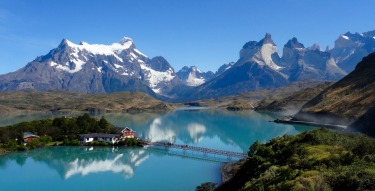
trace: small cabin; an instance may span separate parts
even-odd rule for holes
[[[119,134],[110,134],[96,133],[92,133],[90,134],[80,134],[81,141],[84,143],[87,143],[95,141],[102,142],[112,143],[113,144],[119,141]]]
[[[32,141],[34,139],[38,138],[40,137],[30,132],[24,132],[23,135],[23,139],[24,143],[28,143]]]
[[[135,131],[128,127],[126,127],[121,131],[122,137],[123,138],[134,138],[135,136],[136,131]]]

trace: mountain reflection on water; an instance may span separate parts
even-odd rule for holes
[[[220,183],[220,170],[221,164],[216,161],[227,161],[227,156],[213,156],[209,154],[186,150],[167,148],[115,147],[80,147],[51,147],[22,152],[12,153],[0,156],[0,183],[5,190],[25,190],[31,187],[41,191],[58,190],[153,190],[158,187],[164,190],[192,190],[203,182],[211,182]],[[186,111],[181,110],[165,114],[155,114],[143,113],[134,115],[130,114],[108,114],[104,115],[109,122],[117,126],[128,126],[137,131],[137,137],[153,141],[163,141],[202,147],[239,152],[246,152],[251,144],[256,140],[266,142],[275,137],[287,134],[295,134],[313,128],[308,126],[278,124],[271,122],[277,115],[273,113],[243,112],[231,112],[212,110]],[[208,156],[219,160],[204,158]],[[12,123],[11,119],[7,122]]]
[[[51,168],[56,170],[62,179],[68,179],[76,175],[86,176],[90,174],[108,172],[121,174],[126,178],[132,177],[136,168],[149,157],[149,154],[145,152],[145,150],[139,148],[127,149],[118,149],[106,147],[51,147],[49,148],[39,149],[26,152],[20,152],[7,155],[0,157],[0,166],[5,165],[9,161],[16,161],[18,165],[23,166],[27,159],[31,159],[37,162],[41,162],[46,164]]]
[[[110,122],[118,126],[128,126],[137,131],[137,136],[150,141],[161,141],[207,147],[215,149],[229,149],[241,152],[246,152],[251,144],[255,141],[266,142],[272,138],[286,134],[295,134],[313,128],[300,125],[282,124],[278,124],[271,122],[278,116],[274,113],[261,113],[253,111],[239,112],[216,110],[206,110],[188,111],[181,110],[158,116],[149,116],[135,123],[131,115],[127,114],[122,117],[118,114],[109,114],[105,116]],[[134,117],[139,118],[138,114]],[[211,142],[216,142],[215,144]]]

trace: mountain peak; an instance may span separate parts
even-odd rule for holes
[[[271,44],[275,46],[277,45],[273,42],[273,41],[270,33],[266,33],[264,38],[256,44],[259,46],[261,46],[265,44]]]
[[[83,41],[82,41],[78,44],[81,45],[89,45],[87,42]]]
[[[120,42],[120,44],[124,45],[128,43],[133,43],[133,40],[131,38],[127,37],[123,37]]]
[[[204,72],[199,69],[195,66],[189,66],[191,67],[185,66],[182,69],[176,73],[179,78],[185,85],[190,86],[194,86],[192,87],[198,86],[202,84],[213,77],[214,75],[214,73],[210,71],[206,72]]]
[[[298,48],[305,48],[303,44],[299,42],[298,42],[297,38],[294,37],[288,41],[284,46],[284,47],[289,48],[295,49]]]
[[[229,62],[228,64],[224,64],[218,68],[218,69],[215,74],[216,75],[222,74],[224,72],[232,67],[235,63],[236,62]]]
[[[152,58],[149,62],[150,67],[156,71],[158,71],[165,72],[169,70],[173,70],[174,71],[172,67],[164,57],[160,56],[155,56],[157,57]]]
[[[313,44],[312,46],[307,49],[311,50],[315,50],[322,51],[322,50],[319,44]]]
[[[260,42],[251,41],[247,43],[243,46],[243,49],[241,49],[240,54],[241,63],[244,63],[250,61],[258,63],[260,65],[266,65],[275,70],[278,70],[282,68],[275,63],[279,63],[280,59],[277,49],[276,45],[273,41],[271,37],[271,34],[267,33],[266,33],[264,38],[259,41]]]
[[[71,41],[68,41],[70,40],[63,38],[65,39],[62,39],[61,43],[66,44]]]
[[[260,42],[254,41],[250,41],[246,43],[243,47],[243,49],[253,49],[255,47],[261,47],[266,44],[270,44],[274,46],[276,46],[276,45],[273,41],[271,37],[271,34],[270,33],[266,33],[264,38],[259,41]]]
[[[351,35],[349,32],[345,34],[341,34],[339,38],[342,38],[346,40],[349,40],[349,37],[347,36]]]
[[[266,33],[264,39],[268,40],[272,40],[271,35],[270,33]]]
[[[67,39],[63,38],[65,39],[62,39],[61,44],[60,42],[59,47],[64,46],[68,46],[73,43],[71,42]]]
[[[180,71],[184,71],[184,72],[188,70],[190,68],[188,66],[184,66]]]

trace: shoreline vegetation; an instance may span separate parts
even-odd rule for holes
[[[199,190],[302,190],[375,190],[375,140],[362,134],[327,130],[323,128],[318,129],[291,136],[286,135],[272,139],[267,143],[261,144],[257,141],[250,146],[247,159],[236,162],[224,164],[221,168],[222,182],[217,188],[215,183],[204,183],[196,188]],[[107,122],[104,117],[97,119],[91,117],[87,114],[72,118],[62,117],[51,119],[24,122],[0,128],[0,156],[15,151],[21,151],[48,146],[70,145],[75,146],[82,145],[77,135],[89,133],[118,133],[119,129]],[[30,132],[40,137],[29,142],[25,145],[23,141],[23,132]],[[132,140],[128,139],[116,146],[126,146],[137,145],[136,139]],[[91,142],[89,146],[108,146],[113,144],[101,142]]]
[[[91,117],[87,114],[72,118],[62,117],[52,119],[40,120],[36,120],[29,122],[24,122],[0,128],[0,154],[4,154],[16,151],[22,151],[49,146],[78,146],[82,145],[86,146],[130,146],[138,144],[138,140],[134,138],[127,138],[113,144],[105,142],[94,141],[89,143],[83,144],[80,140],[79,134],[95,133],[114,134],[120,134],[121,130],[112,125],[103,117],[99,120]],[[24,142],[24,132],[29,132],[39,137],[26,142]]]
[[[224,190],[268,190],[272,191],[281,190],[294,190],[298,191],[307,190],[371,190],[375,190],[375,139],[358,133],[343,133],[322,128],[291,136],[286,135],[275,138],[264,144],[261,144],[257,141],[249,147],[248,157],[244,163],[231,179],[225,182],[215,189],[210,189],[219,191]],[[230,169],[231,164],[226,164],[224,168]]]

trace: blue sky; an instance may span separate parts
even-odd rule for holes
[[[250,40],[260,40],[267,31],[271,34],[281,53],[283,45],[294,36],[307,47],[317,42],[324,49],[328,44],[332,47],[339,34],[347,32],[363,32],[375,30],[375,0],[369,0],[231,0],[86,0],[0,0],[0,74],[11,72],[24,66],[38,56],[46,54],[55,47],[65,38],[75,43],[83,41],[93,44],[111,44],[118,41],[125,36],[131,37],[139,50],[150,57],[163,55],[175,69],[179,70],[185,65],[194,65],[205,71],[210,70],[215,71],[222,64],[237,60],[241,47]]]

